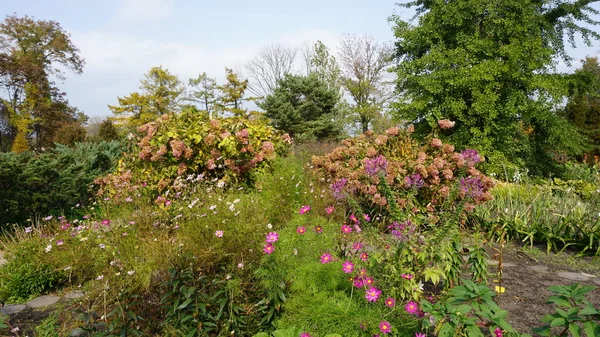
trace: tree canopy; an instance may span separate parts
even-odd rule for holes
[[[270,118],[275,127],[288,133],[293,137],[301,139],[330,139],[338,137],[341,132],[341,125],[335,121],[336,107],[340,99],[339,92],[332,88],[324,81],[319,79],[318,75],[313,73],[307,76],[291,75],[286,75],[271,95],[267,96],[264,102],[259,103],[260,107],[265,110],[265,115]]]
[[[567,1],[499,0],[467,0],[463,1],[417,0],[401,6],[417,9],[416,22],[406,22],[395,16],[396,56],[399,64],[396,68],[398,90],[404,98],[395,105],[395,114],[398,119],[414,123],[419,134],[429,133],[440,119],[449,119],[456,122],[454,129],[444,130],[439,135],[462,148],[471,147],[479,150],[495,164],[510,162],[518,165],[548,163],[551,156],[559,151],[574,153],[581,150],[580,136],[553,110],[566,94],[567,83],[566,76],[554,73],[556,58],[571,61],[565,50],[564,37],[572,44],[576,35],[581,35],[586,42],[599,38],[598,34],[585,26],[598,24],[588,16],[598,12],[589,6],[591,0]],[[538,166],[532,169],[545,170]]]

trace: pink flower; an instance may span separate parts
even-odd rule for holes
[[[268,255],[269,255],[274,252],[275,248],[273,244],[271,243],[266,243],[263,248],[263,252]]]
[[[324,253],[320,258],[320,262],[323,264],[327,264],[327,263],[331,262],[332,258],[332,255],[328,253]]]
[[[361,260],[366,262],[368,259],[368,253],[366,252],[362,252],[360,256],[360,258]]]
[[[370,216],[368,215],[370,214],[365,214],[367,213],[363,214],[363,217],[366,222],[367,220],[367,222],[371,220]]]
[[[300,334],[300,337],[312,337],[308,332],[304,332]]]
[[[441,119],[443,120],[438,120],[438,124],[441,129],[449,129],[453,127],[454,127],[455,123],[454,121],[451,121],[447,119]]]
[[[418,303],[413,301],[409,301],[406,305],[405,308],[406,312],[413,315],[418,315],[420,312],[419,308]]]
[[[215,236],[220,238],[223,237],[224,232],[222,231],[224,230],[218,230],[215,232]]]
[[[347,260],[343,263],[342,268],[345,274],[346,273],[352,273],[354,269],[354,264],[351,262]]]
[[[359,221],[356,215],[352,214],[349,217],[349,219],[355,223],[358,223]]]
[[[343,224],[345,225],[342,225],[341,229],[344,234],[348,234],[352,232],[352,228],[350,226]]]
[[[358,233],[362,232],[362,230],[360,226],[356,224],[354,226],[354,230]]]
[[[305,205],[301,207],[299,211],[299,214],[305,214],[309,212],[311,208],[309,207],[311,206]]]
[[[418,332],[416,334],[415,332],[415,337],[426,337],[426,334]]]
[[[495,337],[503,337],[503,331],[498,327],[496,327],[494,331]]]
[[[353,283],[354,287],[358,288],[362,288],[364,285],[363,279],[359,277],[357,277],[353,279]]]
[[[402,274],[401,277],[405,279],[410,280],[413,278],[413,275],[409,274]]]
[[[304,234],[306,232],[306,228],[302,226],[299,226],[296,231],[296,232],[300,234]]]
[[[323,227],[321,225],[317,225],[315,228],[316,233],[320,234],[323,233]]]
[[[266,237],[266,240],[264,240],[268,243],[273,243],[277,241],[278,241],[279,235],[278,237],[278,233],[274,232],[269,232]]]
[[[364,283],[367,285],[372,286],[374,281],[373,278],[369,277],[367,277],[364,279]]]
[[[63,240],[57,240],[56,243],[57,246],[59,246],[64,244]]]
[[[369,302],[376,302],[378,298],[379,298],[381,294],[381,290],[380,290],[375,287],[370,287],[367,291],[365,297]]]
[[[366,269],[362,268],[361,268],[359,272],[359,276],[364,277],[368,276],[367,275],[367,273]]]
[[[334,210],[334,207],[332,206],[328,206],[325,210],[327,214],[331,214]]]
[[[386,306],[390,307],[391,308],[395,306],[396,302],[397,301],[393,298],[387,298],[385,301]]]
[[[381,321],[379,325],[380,331],[384,334],[388,334],[391,330],[391,325],[389,322],[385,321]]]
[[[111,221],[107,219],[103,219],[105,220],[102,220],[102,225],[109,226],[111,223]]]
[[[355,242],[353,245],[353,250],[357,251],[362,249],[363,248],[363,244],[359,242]]]

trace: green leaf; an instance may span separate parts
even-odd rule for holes
[[[180,310],[187,307],[193,300],[192,298],[189,298],[180,305],[176,308],[176,310]]]
[[[583,324],[583,329],[587,337],[593,337],[600,336],[600,325],[597,323],[593,321],[588,321]]]
[[[550,324],[551,328],[552,327],[564,326],[567,322],[565,318],[561,317],[557,318],[555,318]]]
[[[256,334],[252,337],[269,337],[269,335],[268,334],[264,332],[261,332]]]
[[[581,335],[581,330],[580,326],[575,323],[571,323],[570,325],[569,323],[569,330],[571,333],[573,337],[580,337]]]
[[[572,306],[571,304],[565,296],[554,295],[554,296],[549,297],[547,301],[548,303],[552,303],[556,304],[560,306],[571,308]]]

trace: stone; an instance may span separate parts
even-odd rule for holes
[[[570,280],[575,281],[586,281],[590,279],[591,278],[580,273],[568,272],[559,272],[558,275],[559,277]]]
[[[72,291],[64,295],[64,299],[70,300],[77,299],[81,298],[85,296],[85,293],[81,291]]]
[[[503,267],[509,267],[507,268],[514,267],[516,266],[516,264],[508,262],[503,262]]]
[[[0,309],[0,313],[4,314],[5,315],[9,315],[16,314],[26,309],[27,306],[22,304],[8,304],[1,308]]]
[[[74,328],[69,334],[70,337],[80,336],[84,336],[82,335],[86,334],[86,331],[81,328]]]
[[[60,297],[55,296],[51,295],[45,295],[36,298],[28,302],[27,301],[27,305],[33,308],[39,308],[48,306],[52,305],[56,303],[60,300]]]
[[[600,286],[600,277],[596,277],[592,279],[592,282],[595,283],[595,284]]]
[[[527,268],[535,272],[540,273],[545,273],[549,272],[549,270],[547,266],[543,265],[534,265],[532,266],[528,266]]]

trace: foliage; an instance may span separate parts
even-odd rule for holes
[[[556,56],[570,61],[565,49],[563,38],[567,36],[574,47],[574,36],[579,33],[588,44],[600,35],[583,24],[598,24],[589,16],[598,12],[589,5],[590,0],[545,2],[512,0],[508,1],[480,0],[468,1],[417,0],[401,5],[416,10],[418,22],[414,24],[403,21],[397,16],[391,17],[395,24],[398,89],[405,97],[395,105],[396,117],[414,123],[419,135],[428,135],[440,119],[449,119],[456,122],[455,128],[438,133],[440,138],[456,145],[459,149],[475,148],[489,159],[488,172],[501,173],[502,164],[511,163],[520,167],[528,166],[534,174],[547,174],[553,170],[553,155],[562,153],[575,154],[583,150],[581,138],[574,128],[552,110],[553,106],[561,102],[566,92],[568,82],[561,75],[552,73]]]
[[[54,142],[58,144],[69,146],[74,146],[78,142],[83,142],[86,138],[86,130],[78,123],[67,123],[69,124],[64,124],[58,128],[56,135],[54,137]]]
[[[582,286],[576,283],[569,286],[551,286],[547,289],[555,294],[548,299],[548,304],[552,304],[556,306],[554,313],[546,315],[540,320],[547,325],[532,330],[542,336],[555,336],[551,331],[555,328],[565,328],[556,336],[567,336],[569,332],[573,337],[586,336],[590,337],[600,335],[600,311],[590,302],[585,297],[586,294],[595,289],[593,286]]]
[[[422,322],[423,328],[428,330],[433,328],[436,336],[444,337],[457,336],[485,336],[481,329],[489,329],[490,335],[498,335],[494,330],[499,329],[507,336],[519,335],[505,319],[508,313],[506,310],[502,310],[493,300],[495,293],[483,284],[477,284],[468,280],[464,280],[462,285],[452,288],[448,297],[433,303],[426,300],[421,300],[421,309],[425,312],[425,317]]]
[[[216,87],[221,93],[218,98],[217,107],[220,112],[228,112],[238,117],[247,117],[247,111],[242,109],[242,103],[245,101],[251,101],[256,99],[253,97],[247,98],[245,94],[249,84],[247,79],[243,80],[238,77],[240,76],[231,69],[226,68],[226,82],[222,85]]]
[[[331,55],[327,46],[321,41],[317,41],[314,46],[314,54],[310,59],[309,74],[315,74],[319,80],[325,82],[330,89],[340,92],[342,84],[341,71],[336,60],[335,56]]]
[[[294,138],[302,140],[309,139],[323,140],[336,138],[341,134],[340,126],[335,123],[336,108],[340,99],[339,92],[329,88],[327,83],[319,79],[316,74],[305,76],[287,75],[280,81],[278,87],[258,105],[265,110],[265,115],[271,119],[274,126],[279,129],[290,134]]]
[[[65,211],[79,203],[86,203],[91,194],[89,187],[95,178],[108,172],[121,154],[121,144],[116,142],[108,143],[103,142],[98,144],[88,143],[77,143],[73,149],[60,145],[45,153],[38,155],[28,152],[19,154],[7,153],[0,153],[0,202],[3,206],[0,210],[0,224],[22,222],[26,220],[47,215],[52,212]]]
[[[597,184],[592,184],[581,181],[573,181],[565,182],[555,178],[554,183],[541,185],[525,184],[520,185],[506,183],[500,184],[492,190],[494,200],[478,207],[476,212],[477,216],[490,232],[500,236],[505,232],[509,240],[518,240],[532,245],[539,243],[546,245],[548,252],[552,250],[561,251],[568,248],[575,249],[582,253],[596,255],[600,254],[600,218],[596,215],[600,213],[600,198]]]
[[[201,109],[207,113],[209,117],[214,117],[215,106],[217,101],[217,97],[216,90],[217,88],[216,79],[208,77],[208,75],[204,72],[196,78],[191,78],[188,83],[191,88],[190,96],[188,100],[200,103],[201,105]]]
[[[94,137],[99,141],[104,141],[108,142],[122,140],[118,130],[110,119],[106,119],[101,123],[99,127],[98,132]]]
[[[564,110],[564,114],[568,121],[577,127],[577,129],[589,139],[591,143],[591,147],[588,151],[592,156],[596,156],[600,155],[600,95],[600,68],[597,57],[587,57],[583,62],[582,67],[575,71],[572,80],[569,99]]]
[[[132,191],[142,189],[154,197],[163,192],[169,187],[175,187],[190,174],[200,174],[207,178],[221,179],[223,183],[251,183],[253,173],[268,167],[270,162],[279,155],[284,155],[291,140],[287,135],[281,135],[261,120],[252,120],[236,117],[204,121],[202,116],[189,111],[184,111],[179,114],[168,114],[155,121],[139,127],[138,142],[132,153],[126,155],[120,162],[116,172],[95,180],[101,187],[98,194],[113,197],[113,201],[122,202]]]
[[[160,116],[168,113],[175,112],[179,110],[178,106],[180,97],[184,90],[184,86],[177,76],[172,74],[166,69],[161,66],[152,68],[144,75],[144,79],[140,81],[140,92],[134,92],[127,96],[118,99],[119,106],[108,106],[111,111],[117,115],[124,115],[124,118],[128,125],[137,126],[144,124],[153,120]]]
[[[64,79],[61,69],[67,69],[79,74],[83,70],[84,61],[79,55],[79,50],[75,47],[66,31],[55,21],[36,20],[28,16],[20,17],[13,15],[7,17],[0,24],[0,86],[5,90],[6,96],[0,96],[0,114],[9,123],[8,128],[1,131],[10,139],[14,139],[18,132],[22,134],[18,135],[19,148],[23,148],[23,134],[26,133],[25,138],[34,140],[32,144],[36,150],[52,146],[54,136],[62,125],[81,121],[82,114],[70,106],[64,95],[50,80],[51,75]]]

